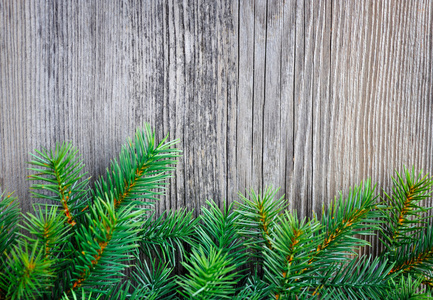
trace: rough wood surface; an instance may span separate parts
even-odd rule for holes
[[[3,1],[0,8],[0,186],[10,191],[16,190],[24,212],[30,210],[32,201],[29,195],[26,166],[31,150],[53,147],[56,141],[72,141],[80,150],[86,163],[86,170],[95,177],[102,173],[128,136],[145,122],[151,123],[160,138],[169,131],[171,138],[180,138],[180,147],[184,153],[167,195],[159,204],[159,210],[183,207],[198,210],[208,197],[222,203],[235,201],[237,192],[253,187],[257,190],[269,184],[282,187],[280,191],[301,215],[309,215],[331,200],[340,189],[346,194],[349,187],[369,177],[388,191],[390,187],[390,174],[404,165],[433,172],[433,73],[433,6],[430,0],[390,1],[239,0],[235,1],[101,1]]]

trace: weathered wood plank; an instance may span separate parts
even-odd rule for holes
[[[312,73],[311,75],[314,48],[313,20],[310,3],[302,1],[296,1],[296,17],[295,60],[294,67],[295,71],[294,86],[294,128],[293,163],[294,161],[293,173],[291,177],[290,200],[294,209],[304,216],[311,212],[312,194],[311,180],[312,176],[312,97],[311,93],[312,85]]]
[[[9,190],[16,190],[24,211],[30,211],[32,202],[28,190],[26,163],[30,158],[28,153],[36,148],[53,147],[56,141],[70,140],[80,149],[88,172],[95,178],[102,174],[127,137],[145,122],[151,123],[160,139],[169,131],[171,137],[180,139],[180,147],[184,152],[167,194],[157,206],[158,213],[170,208],[186,207],[197,211],[207,198],[214,198],[220,205],[236,200],[236,193],[252,187],[259,189],[269,184],[281,187],[280,194],[285,194],[292,207],[302,215],[310,215],[332,199],[340,189],[346,194],[349,187],[368,177],[389,191],[391,173],[405,165],[433,171],[433,73],[433,4],[429,1],[302,1],[251,0],[229,1],[104,1],[94,0],[83,3],[29,0],[25,1],[1,1],[0,10],[0,186]]]
[[[253,132],[254,128],[253,119],[253,104],[255,103],[254,70],[256,65],[254,53],[255,53],[255,1],[245,0],[240,0],[239,13],[238,64],[238,85],[239,87],[237,99],[236,116],[236,147],[235,151],[236,155],[236,183],[233,187],[243,193],[249,188],[252,181],[253,163]]]

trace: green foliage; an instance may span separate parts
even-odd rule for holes
[[[397,299],[402,300],[422,300],[433,299],[432,294],[431,296],[431,291],[427,291],[427,287],[422,287],[423,277],[414,278],[410,275],[406,277],[401,275],[397,283],[392,280],[391,288],[388,294],[383,299],[389,300],[393,300]]]
[[[430,197],[433,189],[433,178],[404,169],[404,175],[396,174],[391,193],[381,200],[368,180],[349,190],[347,196],[340,195],[323,212],[320,221],[316,216],[300,218],[296,211],[288,210],[285,198],[277,196],[278,190],[271,187],[257,193],[252,189],[247,195],[239,194],[238,202],[220,207],[212,200],[208,201],[197,218],[188,210],[168,211],[157,217],[153,208],[155,202],[164,191],[180,151],[174,148],[177,141],[167,142],[167,137],[158,143],[148,125],[122,147],[118,158],[113,159],[104,177],[100,177],[91,189],[78,152],[70,143],[57,144],[54,150],[38,150],[30,163],[33,196],[41,200],[32,213],[20,214],[17,199],[10,194],[0,194],[0,299],[174,299],[297,299],[430,299],[433,285],[433,225],[423,202]],[[377,235],[383,244],[380,256],[361,255],[370,244],[365,237]]]
[[[33,197],[58,202],[61,206],[69,224],[73,226],[76,224],[76,214],[80,214],[87,204],[87,187],[89,179],[83,177],[87,174],[82,172],[84,166],[76,149],[70,143],[56,144],[54,151],[48,151],[46,148],[41,151],[35,150],[37,154],[31,154],[34,159],[28,163],[33,166],[28,169],[37,173],[28,176],[30,180],[43,183],[32,184],[31,188]]]
[[[71,227],[66,225],[67,223],[67,218],[62,214],[58,214],[58,207],[52,205],[49,209],[46,205],[45,210],[40,207],[35,207],[35,215],[29,213],[24,216],[24,225],[23,227],[31,236],[23,236],[31,243],[41,242],[44,247],[42,248],[44,257],[51,259],[60,259],[64,256],[69,256],[66,254],[68,251],[67,244],[71,235],[70,231]]]
[[[153,261],[149,264],[145,261],[139,261],[136,267],[135,271],[132,275],[132,279],[135,283],[135,289],[141,290],[140,294],[131,299],[138,299],[137,296],[141,299],[166,299],[168,300],[176,298],[176,283],[170,276],[173,270],[173,269],[155,261]],[[119,298],[111,298],[115,300]]]
[[[0,257],[0,261],[4,260],[4,256],[8,254],[11,250],[15,240],[18,228],[17,226],[20,219],[20,214],[19,205],[16,197],[11,194],[7,194],[3,193],[0,196]]]
[[[2,273],[0,273],[0,289],[6,292],[7,297],[13,300],[18,299],[36,299],[39,297],[43,297],[52,285],[52,283],[50,279],[54,277],[51,271],[52,261],[44,259],[43,250],[36,241],[29,250],[27,242],[24,242],[23,245],[16,245],[7,258],[6,263],[3,264],[2,269]]]
[[[79,287],[89,289],[90,291],[103,292],[108,287],[115,284],[119,281],[118,276],[123,276],[122,271],[128,266],[124,263],[133,257],[128,253],[138,246],[138,233],[142,224],[140,221],[141,211],[138,210],[134,211],[131,205],[122,207],[116,211],[113,202],[104,201],[99,198],[91,209],[91,213],[87,215],[89,219],[89,227],[81,227],[75,236],[77,247],[77,252],[74,261],[75,268],[74,275],[73,288]]]
[[[145,222],[140,237],[140,251],[149,258],[156,256],[162,261],[167,261],[173,266],[175,266],[177,261],[176,256],[179,255],[179,259],[182,261],[185,255],[185,243],[194,246],[196,245],[195,238],[195,228],[199,220],[193,218],[192,211],[188,212],[184,209],[168,212],[162,215],[153,222],[154,213]]]
[[[360,247],[369,246],[368,242],[361,238],[356,237],[356,235],[360,236],[373,235],[375,230],[380,229],[381,222],[377,219],[382,215],[375,209],[377,204],[373,189],[369,181],[362,185],[362,184],[349,191],[349,193],[346,199],[340,194],[339,200],[332,203],[322,218],[322,226],[321,233],[323,237],[323,242],[317,247],[317,252],[312,259],[322,263],[328,264],[329,260],[340,254],[345,254],[349,253],[356,254]],[[348,256],[344,256],[340,259],[344,259]]]
[[[270,236],[274,225],[276,224],[275,219],[286,206],[284,198],[274,199],[279,189],[273,189],[269,187],[262,193],[256,194],[254,190],[251,190],[249,194],[250,199],[239,193],[239,195],[241,202],[237,202],[237,207],[236,212],[240,215],[239,220],[237,223],[239,233],[246,238],[245,244],[254,250],[258,252],[259,258],[266,247],[272,250],[272,242]]]
[[[321,299],[384,299],[392,290],[389,282],[395,275],[389,276],[388,274],[392,267],[385,262],[381,262],[378,258],[373,259],[365,256],[358,258],[353,258],[347,265],[335,264],[329,265],[326,272],[322,272],[315,279],[314,286],[317,286],[312,295],[320,295]]]
[[[186,276],[179,276],[179,284],[182,288],[179,292],[189,299],[230,299],[234,296],[236,289],[236,285],[242,278],[239,271],[235,271],[243,267],[247,259],[238,233],[235,227],[238,215],[232,211],[232,204],[227,208],[225,205],[222,210],[212,201],[207,201],[208,208],[202,207],[201,225],[197,227],[196,232],[199,245],[198,250],[192,249],[192,255],[182,264],[188,272]]]
[[[221,210],[214,201],[210,200],[207,204],[209,208],[202,207],[201,224],[196,229],[197,238],[205,253],[209,254],[212,248],[213,249],[220,251],[222,255],[228,255],[226,257],[232,261],[236,269],[241,268],[245,262],[247,256],[242,247],[241,237],[235,227],[238,215],[233,210],[233,205],[231,204],[228,208],[224,205],[223,209]]]
[[[180,293],[187,299],[230,299],[235,292],[236,278],[236,267],[232,262],[234,261],[228,257],[228,253],[224,253],[223,249],[218,250],[211,246],[210,249],[205,250],[200,246],[198,250],[193,249],[191,255],[186,262],[182,262],[188,273],[186,276],[180,276],[178,283],[181,288]]]
[[[266,249],[263,253],[264,257],[265,275],[266,280],[274,284],[276,294],[289,296],[299,294],[304,287],[310,286],[310,279],[315,276],[316,270],[311,268],[311,261],[316,253],[316,249],[321,245],[323,238],[323,234],[320,234],[321,224],[315,219],[299,221],[295,213],[286,211],[284,215],[279,218],[272,235],[273,245],[272,249]]]
[[[144,130],[137,130],[134,141],[128,140],[127,144],[122,146],[118,159],[114,159],[111,163],[110,168],[107,169],[106,178],[99,178],[95,185],[95,197],[104,199],[108,195],[112,200],[116,208],[123,205],[136,204],[135,208],[139,208],[139,205],[152,205],[154,201],[158,200],[157,196],[163,193],[158,190],[163,190],[167,184],[166,179],[170,177],[169,172],[174,170],[173,164],[178,163],[175,159],[180,151],[172,148],[178,141],[166,142],[167,137],[162,140],[159,144],[156,144],[155,135],[147,124]]]
[[[238,300],[246,300],[244,299],[252,300],[267,299],[271,298],[272,293],[274,290],[274,286],[263,280],[256,275],[248,277],[245,283],[240,290],[238,294],[231,299]]]
[[[410,173],[406,168],[404,171],[404,179],[398,172],[396,178],[392,178],[393,184],[393,192],[392,196],[386,195],[388,202],[387,210],[383,215],[386,221],[384,224],[384,234],[382,235],[384,243],[392,254],[396,248],[406,244],[410,244],[417,240],[420,232],[426,229],[427,221],[431,216],[426,216],[426,212],[430,209],[419,205],[421,201],[430,197],[432,192],[432,188],[433,181],[427,175],[423,176],[420,172],[416,177],[413,169]]]

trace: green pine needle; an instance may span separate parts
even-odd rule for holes
[[[56,144],[54,151],[49,151],[45,149],[41,151],[35,150],[38,155],[32,154],[34,159],[28,163],[34,167],[28,169],[37,173],[29,176],[29,180],[43,182],[32,184],[31,187],[32,193],[35,198],[45,199],[60,203],[64,214],[67,218],[67,222],[72,226],[76,225],[76,218],[88,204],[88,198],[87,193],[89,178],[83,178],[87,174],[82,172],[84,166],[76,149],[70,143]]]
[[[185,253],[184,243],[194,246],[196,246],[195,237],[195,228],[199,220],[192,217],[192,211],[188,212],[184,209],[168,212],[162,215],[154,221],[152,221],[154,215],[150,216],[143,225],[143,229],[141,233],[140,246],[141,252],[149,258],[155,255],[163,262],[167,261],[170,265],[175,266],[177,262],[177,256],[178,254],[181,261],[184,259]]]
[[[267,187],[264,192],[259,192],[257,195],[254,190],[251,190],[247,198],[239,192],[240,202],[236,202],[237,206],[236,211],[240,216],[237,222],[237,226],[241,235],[243,235],[247,240],[246,244],[253,249],[258,252],[260,259],[260,254],[264,249],[266,247],[270,249],[273,247],[272,243],[271,234],[276,223],[276,218],[287,205],[283,195],[280,199],[276,199],[275,197],[279,189],[274,189],[271,187]]]
[[[132,256],[128,253],[139,246],[138,245],[140,228],[144,222],[141,221],[142,211],[134,209],[132,205],[122,207],[116,211],[114,202],[109,199],[104,199],[98,198],[92,207],[88,216],[89,227],[81,227],[76,236],[76,244],[78,245],[77,256],[74,262],[75,266],[74,275],[75,279],[73,283],[72,289],[83,288],[96,292],[104,292],[103,288],[109,287],[118,283],[121,279],[118,277],[123,275],[122,271],[129,265],[125,264]]]
[[[13,245],[15,245],[17,240],[16,240],[18,228],[18,224],[20,220],[20,213],[19,204],[16,197],[13,196],[13,194],[7,194],[3,192],[0,195],[0,269],[2,269],[1,263],[6,255],[11,251]]]
[[[50,292],[52,285],[52,279],[54,276],[52,272],[52,261],[44,258],[43,249],[37,242],[32,245],[30,249],[28,244],[25,242],[21,245],[15,246],[11,253],[7,255],[7,259],[0,274],[0,289],[6,292],[6,299],[16,300],[25,299],[36,299]]]
[[[222,299],[232,299],[236,290],[235,288],[236,282],[236,273],[234,273],[236,266],[233,265],[232,260],[228,258],[228,253],[224,254],[222,249],[219,251],[212,247],[205,252],[203,248],[199,246],[199,250],[193,248],[191,257],[187,258],[187,261],[182,263],[188,273],[184,276],[180,276],[177,282],[181,288],[178,292],[188,299],[201,299],[205,300]]]
[[[111,198],[117,208],[123,205],[135,204],[136,206],[141,205],[152,205],[162,193],[160,190],[164,190],[167,184],[166,179],[170,177],[170,172],[174,169],[173,165],[177,163],[176,159],[181,151],[172,147],[179,141],[166,142],[167,136],[157,145],[155,139],[155,133],[151,131],[150,127],[147,125],[144,130],[138,129],[136,132],[134,141],[129,140],[127,144],[122,147],[118,160],[116,159],[111,162],[110,168],[107,168],[106,178],[99,178],[95,185],[95,197],[104,198],[106,194]]]
[[[433,178],[428,175],[422,176],[422,172],[416,175],[414,169],[410,172],[404,168],[404,178],[397,172],[396,178],[392,178],[393,182],[393,192],[391,196],[385,193],[387,200],[387,206],[383,212],[383,217],[386,221],[382,232],[381,238],[391,255],[395,255],[396,249],[401,246],[406,244],[410,244],[418,239],[420,233],[426,229],[427,223],[431,216],[426,215],[427,211],[431,209],[424,207],[419,203],[428,198],[432,195]]]

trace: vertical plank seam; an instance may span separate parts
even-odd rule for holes
[[[262,172],[261,177],[261,190],[263,190],[265,181],[264,178],[264,144],[266,139],[265,134],[265,117],[266,95],[266,85],[267,55],[268,33],[268,7],[269,3],[268,0],[266,0],[265,21],[265,31],[264,62],[264,69],[263,95],[262,116],[262,133],[261,154],[262,152],[261,159],[262,159],[261,166],[262,166],[261,171]]]
[[[251,99],[252,103],[251,110],[252,123],[251,130],[251,142],[250,155],[251,159],[250,163],[251,165],[250,169],[251,175],[250,180],[254,181],[254,127],[254,115],[255,83],[255,50],[256,34],[255,30],[256,12],[255,8],[256,8],[255,2],[254,0],[252,4],[253,6],[253,60],[252,65],[253,63],[252,72],[253,76],[252,77],[252,94]],[[249,183],[245,183],[245,187],[247,187]]]

